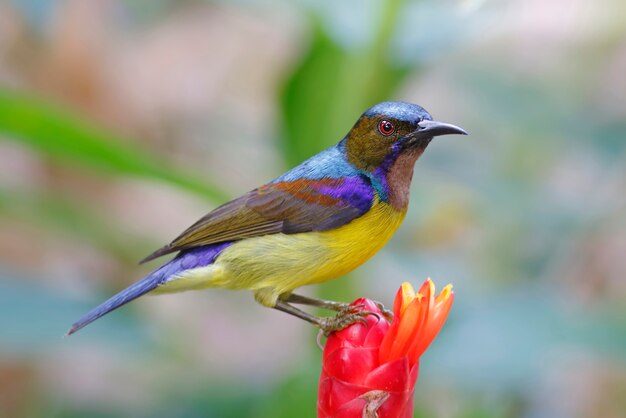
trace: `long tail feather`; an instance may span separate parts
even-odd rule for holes
[[[157,274],[161,271],[158,270],[133,284],[90,311],[72,325],[66,335],[69,336],[99,318],[131,301],[153,290],[161,284],[164,278],[162,274]]]
[[[232,244],[229,242],[222,243],[200,247],[184,251],[171,260],[160,267],[144,278],[131,285],[100,305],[93,309],[72,325],[66,335],[70,335],[74,333],[97,319],[133,300],[155,289],[165,283],[172,278],[187,270],[210,265],[221,252]],[[185,290],[181,288],[173,291]]]

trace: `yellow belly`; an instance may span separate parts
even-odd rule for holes
[[[224,250],[210,266],[190,270],[168,285],[162,291],[173,291],[211,287],[253,290],[258,301],[267,306],[273,306],[279,295],[293,290],[304,285],[318,283],[332,279],[351,271],[365,262],[385,245],[400,225],[406,212],[398,211],[386,204],[376,202],[368,213],[341,227],[330,231],[293,234],[276,234],[257,237],[239,241]]]

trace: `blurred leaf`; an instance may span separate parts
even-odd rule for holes
[[[226,194],[218,188],[185,173],[178,172],[163,162],[151,157],[145,152],[132,146],[129,142],[97,129],[70,113],[60,109],[55,104],[47,103],[18,92],[0,89],[0,132],[13,139],[26,143],[48,157],[64,163],[71,163],[92,169],[105,170],[120,175],[132,175],[167,182],[204,196],[212,200],[221,201],[226,199]]]
[[[283,144],[286,158],[290,165],[295,165],[336,141],[339,136],[336,125],[338,119],[345,121],[345,115],[340,116],[336,114],[337,91],[341,91],[342,87],[337,73],[345,63],[346,56],[339,46],[316,25],[313,36],[313,41],[309,52],[289,81],[282,97],[282,109],[284,116],[285,132]]]
[[[404,67],[394,66],[389,47],[393,30],[402,2],[398,0],[389,0],[382,5],[381,19],[377,33],[372,43],[364,50],[345,50],[326,33],[316,18],[312,18],[313,29],[311,47],[287,83],[282,95],[281,105],[284,121],[283,145],[287,161],[292,165],[298,164],[326,147],[339,141],[349,130],[363,111],[376,103],[389,98],[408,72]]]

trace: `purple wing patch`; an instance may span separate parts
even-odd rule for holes
[[[374,191],[367,181],[360,177],[349,178],[310,180],[304,179],[288,182],[273,183],[257,189],[253,198],[248,200],[246,205],[265,216],[283,221],[282,233],[292,233],[312,231],[322,231],[337,228],[361,216],[370,209],[373,201]]]

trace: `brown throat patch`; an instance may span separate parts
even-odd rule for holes
[[[417,147],[400,154],[392,165],[387,175],[387,180],[389,187],[389,203],[395,208],[401,210],[405,210],[408,206],[410,191],[410,186],[416,161],[421,156],[425,149],[424,147]]]

